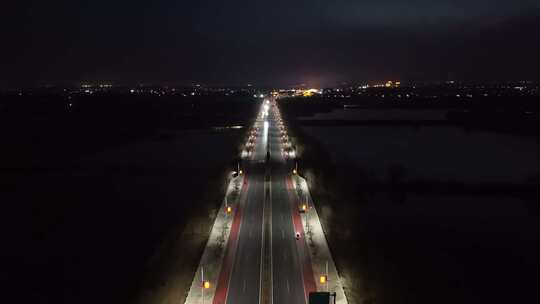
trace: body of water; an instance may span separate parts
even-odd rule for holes
[[[337,126],[335,127],[304,127],[306,132],[320,141],[325,146],[335,161],[344,159],[350,161],[380,177],[385,174],[390,166],[399,165],[406,168],[408,177],[447,180],[458,180],[468,182],[525,182],[529,177],[540,175],[540,138],[519,136],[486,131],[469,131],[463,128],[448,126],[427,126],[419,127],[397,126]],[[340,109],[327,113],[319,113],[306,119],[329,120],[444,120],[446,110],[413,110],[391,109],[380,110],[370,109]]]
[[[476,182],[522,182],[531,176],[540,174],[540,139],[531,137],[520,137],[481,131],[469,132],[457,127],[370,127],[306,127],[305,131],[323,143],[335,161],[346,159],[371,172],[378,176],[384,175],[389,166],[397,164],[406,168],[409,177],[429,178],[444,180],[456,180]]]
[[[403,120],[445,120],[446,116],[447,110],[427,110],[423,109],[419,110],[389,109],[379,110],[381,109],[369,109],[349,108],[345,108],[326,113],[318,113],[309,117],[301,117],[300,119],[331,120],[396,120],[394,119]]]

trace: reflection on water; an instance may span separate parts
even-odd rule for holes
[[[242,129],[243,127],[244,126],[237,125],[233,125],[231,126],[215,127],[211,128],[214,130],[221,131],[219,130],[235,129]]]
[[[391,120],[395,119],[404,120],[445,120],[447,111],[445,110],[415,110],[393,109],[378,110],[374,109],[341,109],[326,113],[318,113],[309,117],[304,117],[300,119],[332,120]]]

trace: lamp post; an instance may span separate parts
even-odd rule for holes
[[[327,279],[328,282],[328,261],[326,261],[326,264],[325,275]],[[329,289],[329,285],[327,281],[326,286],[326,290],[328,293]]]
[[[204,269],[205,268],[201,267],[201,290],[202,304],[204,304]]]
[[[307,215],[308,210],[307,209],[304,213],[305,221],[305,225],[306,235],[310,236],[309,235],[308,220],[308,213]]]
[[[238,161],[237,163],[237,169],[238,175],[241,175],[242,173],[240,169],[240,166]]]
[[[304,212],[305,229],[308,234],[308,224],[307,219],[308,221],[307,214],[308,210],[309,212],[309,207],[307,201],[305,201],[302,206],[303,214]]]
[[[328,273],[328,261],[326,261],[326,266],[325,273],[321,275],[320,274],[319,283],[322,285],[326,285],[326,292],[329,292]]]
[[[225,205],[226,213],[231,213],[232,211],[232,207],[228,205],[228,199],[229,198],[225,197]]]
[[[304,196],[304,200],[306,207],[306,212],[308,212],[310,208],[309,203],[307,192],[307,189],[303,191]],[[306,230],[308,230],[307,213],[306,215]]]
[[[206,303],[205,302],[204,297],[204,290],[210,288],[210,283],[208,280],[204,280],[204,267],[201,267],[201,288],[202,304]]]

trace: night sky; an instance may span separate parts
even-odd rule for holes
[[[0,54],[0,87],[59,83],[108,82],[119,84],[136,83],[238,85],[250,83],[257,85],[294,85],[302,83],[325,86],[343,82],[388,79],[415,80],[501,80],[540,79],[540,2],[536,0],[411,0],[358,1],[347,0],[187,1],[158,0],[148,1],[73,0],[23,1],[3,5],[0,20],[2,43]]]

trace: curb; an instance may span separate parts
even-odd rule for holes
[[[324,291],[328,290],[336,293],[336,304],[348,304],[348,302],[343,287],[343,283],[333,260],[324,231],[321,224],[317,211],[313,203],[306,180],[296,174],[294,186],[298,195],[298,191],[305,191],[309,209],[305,216],[301,216],[302,223],[306,228],[306,217],[307,223],[309,236],[306,236],[306,241],[308,246],[311,259],[314,276],[318,291]],[[324,285],[319,282],[319,276],[326,272],[326,263],[328,263],[328,286]]]

